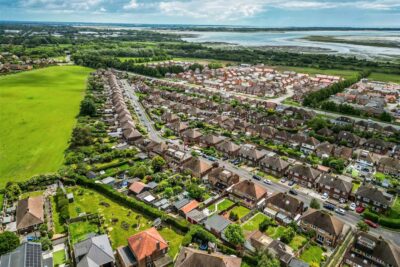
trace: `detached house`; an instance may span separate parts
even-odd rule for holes
[[[229,140],[224,140],[224,141],[216,145],[216,149],[224,154],[224,156],[228,157],[229,158],[235,158],[238,156],[240,148],[240,146],[236,144]]]
[[[390,242],[385,240],[381,237],[376,237],[368,233],[362,232],[358,232],[355,237],[353,243],[349,247],[345,253],[340,266],[362,267],[381,266],[400,266],[400,247]]]
[[[356,203],[357,205],[366,206],[370,206],[374,211],[379,212],[383,212],[387,211],[390,207],[390,201],[389,197],[375,187],[365,185],[361,185],[358,189],[355,195],[356,195]]]
[[[400,176],[400,160],[390,157],[383,157],[379,160],[377,170],[380,172],[394,176]]]
[[[167,127],[173,131],[176,135],[179,135],[189,127],[187,123],[178,121],[177,121],[167,124]]]
[[[302,214],[304,209],[304,203],[298,199],[286,193],[280,192],[278,192],[267,198],[266,203],[266,207],[284,215],[290,220],[294,220],[297,216]]]
[[[337,140],[347,146],[352,147],[357,147],[360,141],[360,138],[357,136],[349,132],[345,131],[341,131],[338,135]]]
[[[258,165],[259,161],[268,153],[266,151],[258,150],[257,150],[255,146],[250,144],[244,144],[246,145],[242,145],[239,151],[239,156],[241,159],[241,160],[249,162],[254,165]]]
[[[260,206],[264,205],[265,199],[267,196],[267,190],[263,187],[249,180],[242,180],[242,181],[234,185],[231,192],[233,197],[238,199],[246,206],[253,208],[256,206]]]
[[[222,190],[235,184],[239,182],[239,175],[237,175],[237,174],[227,170],[222,167],[219,167],[212,170],[211,171],[208,175],[208,180],[211,185],[215,188]]]
[[[205,161],[199,158],[193,158],[183,164],[182,168],[184,171],[186,170],[190,171],[192,175],[196,177],[201,178],[205,176],[210,172],[213,167]]]
[[[286,161],[282,159],[278,156],[267,156],[260,160],[260,165],[261,169],[267,173],[277,177],[282,177],[285,173],[287,170],[289,166],[289,162]]]
[[[89,267],[93,266],[110,267],[114,266],[115,260],[113,251],[109,240],[106,234],[94,236],[75,244],[73,248],[75,260],[75,266],[80,267]]]
[[[198,144],[200,141],[201,136],[202,138],[202,134],[199,130],[195,129],[188,129],[183,132],[182,133],[181,135],[183,139],[184,143],[189,144]]]
[[[167,266],[173,262],[167,253],[169,248],[169,244],[165,240],[154,227],[138,233],[128,238],[128,245],[123,247],[119,247],[116,254],[118,260],[119,266],[126,267],[140,267],[157,266],[162,267]]]
[[[329,197],[338,200],[342,202],[346,201],[349,197],[352,191],[353,185],[351,181],[352,179],[348,177],[344,176],[339,176],[323,173],[316,181],[316,190],[320,193],[327,193]]]
[[[350,228],[334,216],[325,211],[321,210],[317,210],[310,208],[301,218],[300,226],[303,231],[315,231],[316,233],[315,241],[325,246],[336,247],[344,237],[347,232]]]
[[[37,229],[44,221],[44,201],[42,196],[35,197],[29,197],[18,201],[16,212],[16,226],[18,233],[28,233],[33,231]]]
[[[321,172],[307,165],[298,164],[288,169],[286,173],[288,178],[289,179],[294,181],[300,185],[311,188],[314,187],[316,180],[319,176]]]
[[[242,259],[238,257],[234,256],[230,256],[218,253],[209,253],[205,251],[195,249],[186,247],[182,247],[180,252],[176,259],[174,267],[240,267]]]

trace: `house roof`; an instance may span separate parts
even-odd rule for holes
[[[379,160],[379,164],[388,167],[398,170],[400,170],[400,160],[390,157],[383,157]]]
[[[330,174],[324,173],[315,181],[320,184],[334,188],[343,192],[349,193],[352,191],[353,185],[350,178],[347,177],[342,175],[340,176],[335,176]]]
[[[209,170],[213,167],[205,161],[201,159],[193,157],[182,166],[186,169],[192,170],[191,171],[196,173],[200,173],[200,174]]]
[[[278,156],[274,156],[270,157],[266,156],[268,157],[264,157],[261,161],[261,164],[264,164],[271,167],[275,169],[282,170],[288,167],[290,163],[282,159]]]
[[[293,215],[298,214],[296,213],[301,213],[303,208],[304,203],[298,199],[289,195],[286,193],[281,192],[277,192],[267,199],[267,203],[270,203],[275,206],[279,207],[279,208],[284,210]]]
[[[298,164],[289,169],[289,171],[296,173],[297,173],[300,175],[310,178],[314,180],[321,174],[321,172],[309,166],[300,164]]]
[[[250,196],[253,197],[258,200],[260,198],[266,194],[267,192],[267,190],[263,187],[257,184],[252,181],[245,179],[247,180],[242,180],[242,181],[238,183],[233,186],[233,190],[242,192],[242,193]]]
[[[365,247],[367,243],[367,246],[372,246],[372,249],[368,250],[368,254],[373,257],[382,261],[391,266],[400,266],[400,248],[392,243],[387,241],[380,237],[376,237],[368,233],[360,232],[356,234],[354,242],[359,244]],[[358,248],[362,250],[359,246]]]
[[[1,256],[0,259],[0,267],[38,267],[42,266],[43,262],[42,253],[42,247],[40,243],[27,242],[23,243],[14,250],[8,253]]]
[[[208,253],[208,252],[186,247],[182,247],[182,248],[177,258],[175,263],[175,267],[195,267],[193,266],[200,267],[240,267],[242,259],[238,257],[225,255],[218,253]]]
[[[168,244],[155,228],[153,227],[146,230],[138,233],[128,238],[128,243],[130,248],[132,252],[135,256],[138,262],[142,261],[142,260],[156,252],[164,249],[168,248]]]
[[[173,204],[176,209],[178,210],[185,206],[186,205],[190,202],[190,199],[186,198],[184,198],[182,199],[177,201]]]
[[[143,183],[139,181],[136,181],[134,182],[130,185],[129,190],[135,193],[136,194],[137,194],[141,193],[144,189],[145,187],[146,189],[146,184]]]
[[[367,185],[363,185],[359,187],[356,193],[356,196],[359,196],[363,198],[367,198],[374,201],[385,205],[389,205],[390,204],[388,200],[385,197],[382,191],[381,192],[378,188]]]
[[[44,211],[43,207],[44,203],[42,195],[35,197],[30,197],[20,200],[17,205],[16,216],[17,220],[17,229],[22,229],[27,228],[34,225],[40,224],[44,222]]]
[[[231,222],[223,217],[217,214],[214,214],[214,215],[210,217],[205,221],[204,225],[207,227],[207,226],[212,229],[213,229],[219,233],[223,231]]]
[[[196,200],[192,200],[180,209],[184,214],[186,214],[199,206],[199,202],[196,201]]]
[[[113,252],[108,236],[104,234],[104,235],[95,236],[87,239],[74,245],[74,253],[77,263],[76,267],[85,267],[100,266],[114,261],[114,256]]]
[[[201,137],[202,135],[202,134],[199,130],[195,129],[189,129],[185,130],[182,134],[183,136],[194,139],[197,138]]]
[[[200,222],[207,218],[207,216],[201,211],[197,209],[194,209],[192,210],[186,214],[187,218],[189,218],[197,222]]]
[[[224,138],[222,136],[212,135],[214,134],[209,134],[207,135],[206,135],[202,137],[202,141],[208,144],[213,144],[211,145],[217,144],[223,141]]]
[[[342,232],[344,227],[344,223],[339,220],[334,216],[329,214],[328,212],[320,210],[316,210],[311,208],[303,215],[301,220],[306,223],[316,226],[318,228],[323,230],[328,233],[332,235],[339,236]]]
[[[240,148],[240,146],[236,144],[231,141],[227,140],[226,140],[221,143],[216,145],[217,149],[224,151],[230,152],[234,152],[239,150]]]

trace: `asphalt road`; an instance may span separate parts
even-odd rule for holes
[[[157,142],[166,141],[167,139],[163,138],[153,126],[152,122],[148,117],[143,106],[139,102],[137,97],[134,92],[134,88],[129,84],[127,80],[122,80],[122,84],[125,91],[130,98],[132,104],[135,109],[142,124],[147,128],[150,138]],[[253,181],[266,188],[269,193],[280,192],[287,192],[290,188],[289,186],[280,182],[272,182],[272,184],[268,185],[252,178],[253,173],[234,165],[229,162],[218,159],[217,162],[226,169],[239,175],[241,179],[252,179]],[[400,232],[393,231],[382,228],[378,228],[376,229],[370,228],[370,232],[389,240],[391,240],[395,243],[400,246]],[[318,194],[311,190],[301,188],[296,190],[299,194],[295,197],[302,201],[308,206],[313,198],[316,198],[322,205],[323,201]],[[360,215],[352,211],[347,211],[345,215],[334,215],[340,220],[350,225],[355,228],[357,223],[362,219]],[[185,147],[177,141],[176,143],[181,149],[185,149]],[[204,160],[211,164],[214,163],[205,158]]]

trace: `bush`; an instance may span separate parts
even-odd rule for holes
[[[364,218],[372,221],[378,223],[379,219],[379,215],[376,214],[368,210],[366,210],[363,212],[363,216]]]
[[[380,219],[379,217],[379,224],[386,227],[396,229],[400,229],[400,219],[390,218],[385,217],[381,217]]]

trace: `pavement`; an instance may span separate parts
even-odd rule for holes
[[[127,80],[121,80],[124,90],[129,97],[133,106],[138,114],[141,122],[148,130],[150,138],[158,142],[166,141],[153,126],[152,122],[148,117],[144,107],[139,102],[138,98],[134,92],[134,87],[131,86]],[[250,172],[234,165],[229,162],[217,159],[219,165],[230,171],[238,174],[241,179],[249,179],[267,189],[268,193],[283,192],[288,192],[291,187],[280,182],[272,182],[272,184],[268,185],[260,181],[253,179],[253,173]],[[295,197],[301,200],[308,206],[313,198],[316,198],[322,205],[323,201],[320,195],[313,190],[301,187],[301,188],[295,190],[299,193]],[[370,228],[370,232],[389,240],[391,240],[396,244],[400,246],[400,232],[392,231],[381,227],[376,229]],[[338,219],[350,225],[355,228],[357,224],[362,218],[360,215],[353,211],[347,211],[345,215],[333,215]],[[174,143],[184,150],[188,148],[177,142]],[[203,158],[207,163],[212,164],[213,162]],[[334,201],[330,200],[328,201],[332,202]]]

